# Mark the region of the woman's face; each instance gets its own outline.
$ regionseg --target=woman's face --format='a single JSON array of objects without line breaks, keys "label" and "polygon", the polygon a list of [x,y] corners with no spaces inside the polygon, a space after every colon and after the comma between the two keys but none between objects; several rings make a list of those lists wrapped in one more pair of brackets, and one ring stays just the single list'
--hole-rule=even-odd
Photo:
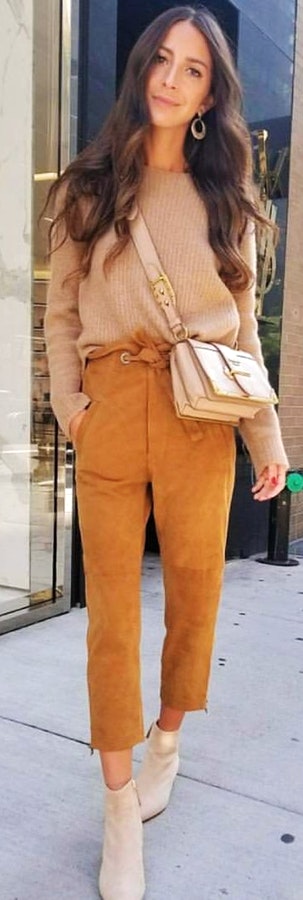
[{"label": "woman's face", "polygon": [[212,67],[212,59],[206,39],[190,22],[184,21],[175,24],[167,33],[158,51],[149,73],[146,89],[146,98],[152,125],[158,127],[184,127],[185,132],[189,124],[198,112],[205,111],[213,105],[213,99],[211,93]]}]

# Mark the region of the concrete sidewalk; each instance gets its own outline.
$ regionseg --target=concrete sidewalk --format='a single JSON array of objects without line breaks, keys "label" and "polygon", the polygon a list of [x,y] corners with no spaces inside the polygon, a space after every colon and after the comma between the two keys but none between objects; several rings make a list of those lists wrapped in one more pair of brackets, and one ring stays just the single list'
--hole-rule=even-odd
[{"label": "concrete sidewalk", "polygon": [[[181,768],[169,809],[162,815],[144,826],[147,889],[146,900],[221,900],[303,900],[303,562],[296,568],[275,568],[260,565],[254,560],[228,562],[214,653],[208,715],[202,712],[188,714],[182,733]],[[102,833],[102,797],[98,753],[91,756],[88,746],[88,718],[85,675],[85,652],[86,610],[74,610],[66,615],[0,637],[0,701],[1,781],[0,900],[96,900]],[[162,615],[163,597],[159,559],[153,556],[145,556],[143,580],[143,684],[146,728],[157,713],[160,650],[163,636]],[[135,771],[144,751],[142,745],[135,747]]]}]

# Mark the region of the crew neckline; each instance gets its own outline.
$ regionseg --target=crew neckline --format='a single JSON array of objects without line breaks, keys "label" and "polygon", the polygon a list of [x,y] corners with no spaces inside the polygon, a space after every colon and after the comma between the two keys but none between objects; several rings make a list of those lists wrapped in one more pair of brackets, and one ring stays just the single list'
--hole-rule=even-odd
[{"label": "crew neckline", "polygon": [[160,174],[170,176],[186,176],[186,177],[190,176],[190,172],[188,171],[182,171],[169,170],[144,164],[144,168],[146,172]]}]

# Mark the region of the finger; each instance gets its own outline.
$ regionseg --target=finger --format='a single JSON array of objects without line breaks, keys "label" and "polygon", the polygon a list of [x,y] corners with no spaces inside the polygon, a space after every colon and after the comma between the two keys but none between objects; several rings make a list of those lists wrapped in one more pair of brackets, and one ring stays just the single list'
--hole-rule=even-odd
[{"label": "finger", "polygon": [[266,485],[263,485],[259,487],[259,488],[253,495],[253,499],[267,499],[267,489]]},{"label": "finger", "polygon": [[276,478],[274,474],[275,470],[275,466],[268,466],[262,472],[257,480],[255,487],[253,491],[254,499],[263,500],[269,499],[272,492],[277,490],[277,483]]},{"label": "finger", "polygon": [[[263,470],[252,489],[254,495],[258,493],[262,488],[266,489],[266,497],[264,493],[262,499],[272,496],[281,491],[285,484],[285,478],[287,469],[285,466],[277,464],[271,464]],[[272,489],[274,489],[274,493],[272,495]]]},{"label": "finger", "polygon": [[278,465],[276,464],[270,464],[268,467],[268,480],[270,485],[275,488],[278,484]]},{"label": "finger", "polygon": [[262,480],[259,479],[253,486],[251,489],[251,490],[253,494],[258,492],[265,484],[265,482],[262,478]]},{"label": "finger", "polygon": [[254,492],[260,489],[265,483],[266,478],[267,474],[267,469],[266,469],[261,472],[257,478],[255,483],[252,488],[252,492]]},{"label": "finger", "polygon": [[285,479],[287,468],[285,465],[279,464],[270,464],[267,468],[267,472],[269,479],[270,483],[277,484]]},{"label": "finger", "polygon": [[273,488],[269,491],[261,491],[258,495],[254,495],[253,499],[256,501],[269,501],[274,498],[274,497],[280,493],[280,488],[276,487],[278,488]]},{"label": "finger", "polygon": [[252,488],[252,492],[253,494],[258,492],[262,487],[265,487],[268,482],[268,480],[267,476],[262,473],[258,478],[253,487]]},{"label": "finger", "polygon": [[[268,490],[264,485],[258,492],[253,495],[253,499],[258,501],[263,500],[261,501],[269,499],[269,495]],[[271,489],[274,490],[274,489],[275,488]]]},{"label": "finger", "polygon": [[283,489],[285,485],[285,475],[280,482],[278,479],[278,483],[275,487],[269,482],[262,487],[257,494],[254,495],[254,499],[263,500],[269,500],[278,495]]}]

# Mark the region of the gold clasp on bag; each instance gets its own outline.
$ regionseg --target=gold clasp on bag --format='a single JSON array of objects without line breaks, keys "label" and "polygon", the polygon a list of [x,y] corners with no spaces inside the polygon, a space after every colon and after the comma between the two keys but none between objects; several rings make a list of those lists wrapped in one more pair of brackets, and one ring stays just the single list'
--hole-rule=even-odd
[{"label": "gold clasp on bag", "polygon": [[230,378],[232,379],[238,376],[242,376],[251,377],[251,373],[247,371],[244,371],[227,367],[225,367],[224,370],[224,374],[225,374]]},{"label": "gold clasp on bag", "polygon": [[171,302],[174,306],[176,304],[176,300],[175,293],[171,284],[168,278],[165,274],[161,273],[159,277],[154,281],[150,281],[150,285],[152,289],[155,299],[160,305],[161,307],[169,305]]}]

